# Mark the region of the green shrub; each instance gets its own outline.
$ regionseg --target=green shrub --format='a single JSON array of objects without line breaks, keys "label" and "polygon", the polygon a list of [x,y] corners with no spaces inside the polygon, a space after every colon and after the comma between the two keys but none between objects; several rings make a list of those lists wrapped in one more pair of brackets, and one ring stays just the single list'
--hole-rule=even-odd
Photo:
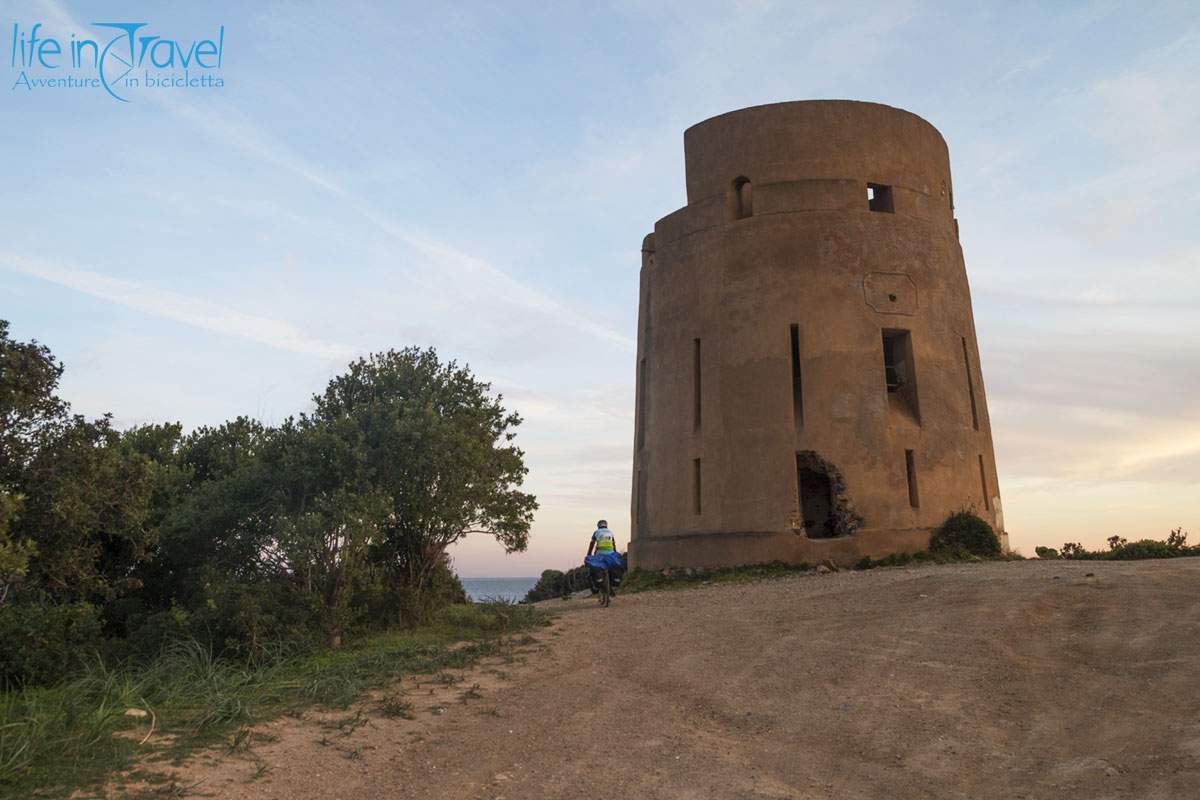
[{"label": "green shrub", "polygon": [[51,685],[61,681],[86,662],[95,659],[98,649],[103,646],[99,609],[92,604],[81,602],[56,605],[51,602],[31,603],[7,603],[0,612],[0,679],[12,685]]},{"label": "green shrub", "polygon": [[1085,550],[1080,543],[1067,542],[1062,545],[1061,552],[1062,558],[1067,559],[1093,559],[1099,557],[1099,554]]},{"label": "green shrub", "polygon": [[548,569],[543,572],[538,581],[527,593],[522,602],[530,603],[553,598],[565,597],[575,592],[588,588],[588,568],[585,564],[564,572],[553,569]]},{"label": "green shrub", "polygon": [[1132,560],[1172,558],[1182,555],[1178,550],[1163,542],[1147,539],[1130,543],[1123,541],[1111,550],[1105,557],[1114,560]]},{"label": "green shrub", "polygon": [[440,607],[451,604],[461,604],[469,602],[467,593],[459,578],[446,563],[441,562],[432,571],[428,589],[436,606]]},{"label": "green shrub", "polygon": [[1000,542],[990,525],[969,511],[959,511],[949,517],[932,537],[930,543],[930,551],[939,554],[957,554],[960,549],[966,551],[967,555],[986,556],[997,556],[1001,554]]},{"label": "green shrub", "polygon": [[1041,546],[1036,546],[1035,551],[1039,559],[1046,560],[1057,560],[1062,559],[1058,552],[1058,551],[1052,548]]}]

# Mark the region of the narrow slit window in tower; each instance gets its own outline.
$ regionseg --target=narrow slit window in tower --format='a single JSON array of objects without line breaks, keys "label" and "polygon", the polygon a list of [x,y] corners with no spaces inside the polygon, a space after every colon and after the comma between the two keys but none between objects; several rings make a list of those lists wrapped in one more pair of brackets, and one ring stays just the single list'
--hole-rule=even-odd
[{"label": "narrow slit window in tower", "polygon": [[919,500],[916,471],[915,466],[914,451],[905,449],[905,455],[906,471],[909,500],[911,508],[919,508]]},{"label": "narrow slit window in tower", "polygon": [[833,507],[831,483],[828,474],[809,468],[798,454],[796,468],[797,491],[799,499],[801,524],[809,538],[830,538],[835,536],[835,526],[832,514]]},{"label": "narrow slit window in tower", "polygon": [[641,482],[642,470],[637,470],[634,490],[635,492],[635,500],[634,505],[635,509],[634,516],[634,523],[640,523],[641,515],[641,505],[642,491]]},{"label": "narrow slit window in tower", "polygon": [[647,490],[648,472],[646,468],[638,470],[638,493],[635,522],[640,525],[645,518],[645,510],[647,499]]},{"label": "narrow slit window in tower", "polygon": [[803,427],[803,398],[798,325],[793,323],[790,327],[790,337],[794,423],[797,428]]},{"label": "narrow slit window in tower", "polygon": [[885,372],[885,381],[889,406],[906,413],[920,425],[920,416],[911,337],[910,332],[906,330],[882,329],[882,342]]},{"label": "narrow slit window in tower", "polygon": [[698,431],[701,424],[701,340],[697,337],[694,341],[693,353],[694,371],[694,430]]},{"label": "narrow slit window in tower", "polygon": [[894,207],[892,187],[885,185],[868,183],[867,188],[868,202],[869,210],[875,212],[894,213]]},{"label": "narrow slit window in tower", "polygon": [[693,459],[693,476],[694,512],[697,516],[701,514],[701,460],[698,458]]},{"label": "narrow slit window in tower", "polygon": [[729,219],[734,220],[751,217],[753,213],[753,198],[752,185],[749,179],[743,176],[739,176],[731,183],[727,203]]},{"label": "narrow slit window in tower", "polygon": [[638,406],[636,423],[637,427],[637,447],[639,451],[645,447],[646,411],[648,387],[646,381],[647,373],[646,360],[644,356],[639,362],[638,381]]},{"label": "narrow slit window in tower", "polygon": [[984,465],[983,456],[981,453],[978,458],[981,483],[983,493],[984,505],[985,510],[991,511],[990,501],[985,470]]},{"label": "narrow slit window in tower", "polygon": [[969,396],[972,420],[974,430],[979,431],[979,424],[976,400],[973,384],[973,380],[971,370],[971,365],[966,340],[963,336],[962,344]]}]

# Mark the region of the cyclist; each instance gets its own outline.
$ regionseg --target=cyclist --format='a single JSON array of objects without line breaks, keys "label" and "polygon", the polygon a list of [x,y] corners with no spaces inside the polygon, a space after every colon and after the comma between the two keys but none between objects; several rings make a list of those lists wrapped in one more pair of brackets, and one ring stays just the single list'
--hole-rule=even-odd
[{"label": "cyclist", "polygon": [[597,523],[597,529],[592,535],[587,555],[605,556],[616,552],[616,546],[614,536],[608,528],[606,520],[601,519]]},{"label": "cyclist", "polygon": [[617,551],[614,536],[608,528],[606,520],[601,519],[597,523],[597,528],[592,535],[585,561],[591,568],[590,575],[593,579],[593,586],[596,585],[596,570],[605,569],[609,570],[612,588],[619,584],[623,573],[623,560]]}]

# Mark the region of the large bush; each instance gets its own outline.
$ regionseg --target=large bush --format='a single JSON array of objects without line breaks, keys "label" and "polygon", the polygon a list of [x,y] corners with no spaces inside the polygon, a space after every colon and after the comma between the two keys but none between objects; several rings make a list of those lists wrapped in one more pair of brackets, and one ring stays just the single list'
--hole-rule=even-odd
[{"label": "large bush", "polygon": [[57,605],[45,598],[43,602],[6,603],[0,611],[0,678],[4,684],[47,683],[57,682],[87,661],[96,659],[103,645],[99,609],[92,604],[79,602]]},{"label": "large bush", "polygon": [[989,524],[971,512],[959,511],[949,517],[932,537],[929,548],[933,553],[956,554],[961,549],[973,555],[982,556],[998,556],[1002,552],[999,540]]}]

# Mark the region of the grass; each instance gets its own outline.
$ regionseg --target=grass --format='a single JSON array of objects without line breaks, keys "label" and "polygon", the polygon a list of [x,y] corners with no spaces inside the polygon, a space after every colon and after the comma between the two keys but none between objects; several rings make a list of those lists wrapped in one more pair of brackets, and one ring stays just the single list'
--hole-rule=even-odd
[{"label": "grass", "polygon": [[[109,666],[96,662],[73,680],[52,689],[26,688],[0,694],[0,798],[68,796],[76,788],[94,785],[115,772],[129,767],[135,758],[159,750],[164,756],[176,756],[223,738],[235,750],[249,746],[252,723],[316,705],[345,709],[366,693],[413,674],[449,674],[449,670],[466,668],[487,655],[502,655],[518,645],[513,635],[547,623],[551,614],[543,610],[503,603],[450,606],[431,625],[408,631],[379,634],[335,650],[303,652],[279,644],[251,663],[221,659],[193,640],[172,645],[151,663]],[[386,710],[400,716],[411,711],[398,701]],[[146,717],[126,716],[128,709],[146,710]],[[153,719],[155,736],[144,733]]]},{"label": "grass", "polygon": [[[808,572],[815,568],[806,563],[794,564],[778,561],[733,567],[653,570],[635,569],[626,574],[618,591],[621,594],[688,588],[703,585],[754,582]],[[878,560],[865,557],[853,567],[858,570],[932,563],[964,563],[990,561],[1024,560],[1021,556],[1006,554],[994,556],[977,556],[962,548],[952,553],[932,553],[928,551],[897,554]]]},{"label": "grass", "polygon": [[893,554],[881,559],[874,559],[866,555],[853,568],[859,570],[892,567],[902,567],[914,564],[948,564],[1026,560],[1022,556],[1010,553],[1002,553],[995,555],[980,555],[972,553],[960,546],[956,551],[935,553],[927,551]]},{"label": "grass", "polygon": [[812,569],[807,563],[795,564],[776,561],[737,567],[653,570],[633,569],[624,576],[617,594],[626,594],[647,591],[667,590],[719,583],[755,582],[768,578],[780,577],[806,572]]}]

